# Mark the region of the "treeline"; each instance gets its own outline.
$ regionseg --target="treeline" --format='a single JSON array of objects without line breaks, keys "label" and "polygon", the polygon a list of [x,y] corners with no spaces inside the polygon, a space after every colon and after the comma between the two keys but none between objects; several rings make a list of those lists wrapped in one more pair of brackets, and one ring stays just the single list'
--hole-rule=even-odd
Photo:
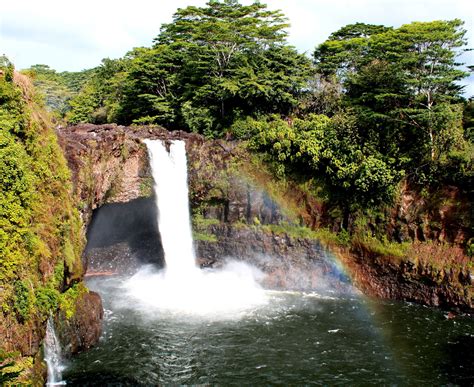
[{"label": "treeline", "polygon": [[[461,20],[410,23],[397,28],[358,23],[342,27],[316,48],[311,59],[295,50],[287,41],[287,20],[281,12],[268,10],[264,4],[241,5],[237,0],[211,1],[204,7],[189,7],[177,10],[171,23],[163,25],[151,48],[136,48],[123,58],[115,60],[105,59],[100,66],[85,73],[78,73],[74,87],[67,85],[67,76],[59,74],[62,82],[72,93],[61,113],[68,123],[90,122],[95,123],[116,122],[120,124],[154,124],[201,133],[209,137],[224,137],[248,140],[251,148],[263,152],[280,175],[316,176],[327,186],[330,198],[347,213],[358,208],[374,207],[391,200],[400,181],[405,177],[415,184],[428,187],[440,184],[455,184],[468,191],[473,185],[473,136],[472,132],[473,102],[463,99],[459,81],[468,75],[456,61],[466,44],[465,31]],[[31,68],[38,80],[45,76],[38,68]]]}]

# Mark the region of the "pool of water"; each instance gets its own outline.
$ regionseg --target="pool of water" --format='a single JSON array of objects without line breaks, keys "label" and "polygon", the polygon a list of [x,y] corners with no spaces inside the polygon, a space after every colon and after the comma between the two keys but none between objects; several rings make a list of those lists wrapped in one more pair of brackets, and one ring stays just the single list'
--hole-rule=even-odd
[{"label": "pool of water", "polygon": [[68,385],[129,386],[167,384],[254,384],[379,385],[442,385],[451,384],[470,385],[474,382],[474,320],[468,316],[458,316],[453,319],[447,318],[446,312],[413,304],[370,300],[355,294],[286,292],[266,291],[267,302],[228,316],[204,316],[147,308],[134,302],[126,293],[123,286],[124,278],[118,277],[90,278],[88,286],[102,295],[105,309],[104,331],[99,344],[89,351],[78,355],[68,361],[63,376]]}]

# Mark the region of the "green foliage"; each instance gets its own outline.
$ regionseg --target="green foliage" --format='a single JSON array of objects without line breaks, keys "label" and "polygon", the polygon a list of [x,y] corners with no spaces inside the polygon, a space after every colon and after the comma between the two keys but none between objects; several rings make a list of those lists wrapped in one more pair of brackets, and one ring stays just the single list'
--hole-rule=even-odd
[{"label": "green foliage", "polygon": [[218,242],[218,238],[214,235],[209,233],[193,231],[193,239],[196,241],[200,241],[214,243]]},{"label": "green foliage", "polygon": [[366,206],[377,206],[392,199],[397,185],[404,173],[398,171],[380,154],[375,152],[371,153],[369,148],[364,149],[354,140],[351,133],[353,126],[350,116],[337,116],[332,119],[324,115],[310,115],[305,119],[283,120],[276,117],[269,118],[265,121],[255,122],[254,127],[257,133],[250,141],[251,148],[257,150],[266,152],[276,171],[280,176],[287,174],[298,174],[309,178],[314,175],[325,176],[327,183],[333,187],[332,191],[333,199],[347,208],[350,203]]},{"label": "green foliage", "polygon": [[243,140],[247,140],[251,138],[260,132],[259,125],[262,125],[261,121],[249,116],[247,116],[242,118],[236,119],[229,128],[229,132],[234,138]]},{"label": "green foliage", "polygon": [[58,290],[52,288],[40,286],[35,291],[36,306],[38,311],[44,316],[46,316],[51,313],[57,310],[59,303],[59,298],[60,294]]},{"label": "green foliage", "polygon": [[107,58],[102,60],[102,64],[96,68],[81,73],[86,73],[87,77],[83,81],[79,92],[76,92],[69,102],[70,109],[64,118],[71,124],[84,123],[89,123],[102,124],[108,122],[115,122],[119,113],[119,108],[122,98],[128,60],[122,59],[112,60]]},{"label": "green foliage", "polygon": [[470,258],[474,257],[474,239],[472,238],[467,242],[466,247],[466,253]]},{"label": "green foliage", "polygon": [[27,285],[24,281],[18,280],[14,284],[14,301],[13,305],[14,309],[20,321],[24,322],[29,319],[30,314],[31,310],[31,296],[30,291]]},{"label": "green foliage", "polygon": [[88,292],[88,290],[83,283],[75,284],[64,292],[59,295],[59,306],[60,310],[64,313],[67,319],[69,319],[75,315],[76,309],[77,301],[79,297]]},{"label": "green foliage", "polygon": [[[288,112],[298,104],[298,98],[310,72],[310,61],[286,43],[286,20],[280,12],[267,10],[265,5],[258,3],[243,5],[234,0],[226,0],[221,2],[211,1],[204,7],[189,7],[177,10],[172,23],[164,25],[152,48],[136,48],[112,66],[112,61],[103,64],[77,97],[71,101],[72,110],[67,117],[70,123],[85,122],[97,122],[97,114],[102,108],[107,113],[105,120],[128,124],[160,124],[170,128],[182,128],[211,137],[222,136],[227,128],[238,118],[261,113]],[[112,71],[100,71],[106,67],[113,68]]]},{"label": "green foliage", "polygon": [[220,223],[219,220],[212,218],[205,218],[199,213],[195,213],[192,218],[192,224],[194,229],[201,231],[205,230],[209,227],[213,225],[217,225]]},{"label": "green foliage", "polygon": [[93,116],[96,110],[99,106],[99,98],[97,94],[96,90],[91,84],[87,84],[76,97],[71,100],[70,103],[71,110],[66,114],[66,120],[71,124],[85,123],[90,122],[94,122],[94,118]]},{"label": "green foliage", "polygon": [[71,109],[70,102],[78,93],[94,72],[94,69],[77,72],[63,72],[59,73],[52,69],[48,66],[43,64],[36,64],[22,72],[32,78],[35,86],[42,97],[45,105],[50,111],[55,113],[59,118],[64,117],[67,112]]},{"label": "green foliage", "polygon": [[336,77],[332,76],[325,77],[319,74],[315,74],[310,78],[302,91],[296,108],[295,109],[295,115],[302,118],[309,114],[323,114],[331,117],[338,113],[340,113],[342,109],[342,86],[337,82]]},{"label": "green foliage", "polygon": [[193,239],[197,241],[202,241],[214,243],[218,241],[217,237],[209,230],[210,226],[217,225],[220,223],[217,219],[209,218],[204,218],[199,212],[195,212],[192,217]]},{"label": "green foliage", "polygon": [[319,235],[318,235],[317,231],[314,231],[309,228],[295,225],[290,223],[282,223],[277,225],[273,224],[263,225],[260,226],[262,230],[268,233],[272,233],[278,235],[286,235],[292,238],[297,239],[302,239],[315,240],[319,239]]},{"label": "green foliage", "polygon": [[[78,280],[82,274],[82,263],[80,257],[83,245],[80,216],[73,206],[70,173],[48,116],[39,105],[29,80],[25,75],[16,73],[10,63],[2,60],[0,66],[0,116],[0,285],[2,292],[0,323],[13,331],[12,337],[30,327],[42,324],[61,304],[61,292],[74,281]],[[22,343],[10,342],[1,342],[0,349],[20,347]]]},{"label": "green foliage", "polygon": [[15,363],[14,359],[18,355],[13,353],[8,353],[1,349],[0,350],[0,383],[3,385],[8,385],[7,382],[13,382],[20,374],[23,368],[18,367]]},{"label": "green foliage", "polygon": [[181,111],[184,121],[189,129],[193,132],[198,133],[202,133],[207,137],[212,138],[218,134],[213,131],[214,123],[214,119],[209,109],[204,107],[199,108],[197,107],[193,107],[190,101],[186,101],[182,106]]},{"label": "green foliage", "polygon": [[464,135],[465,139],[469,141],[470,143],[474,143],[474,100],[472,98],[465,102],[463,112],[463,121]]},{"label": "green foliage", "polygon": [[453,150],[463,146],[462,113],[457,102],[462,89],[456,82],[468,74],[457,68],[456,58],[460,48],[466,43],[463,23],[456,19],[451,21],[415,22],[396,29],[360,24],[346,26],[334,34],[315,50],[315,61],[318,70],[326,76],[337,76],[346,90],[344,103],[352,108],[357,120],[356,129],[361,143],[393,159],[401,168],[410,169],[412,177],[417,178],[420,172],[426,173],[426,168],[419,167],[437,163]]},{"label": "green foliage", "polygon": [[384,238],[381,240],[375,237],[369,236],[368,235],[362,236],[358,235],[353,238],[353,244],[361,246],[367,251],[383,256],[399,259],[407,259],[408,254],[411,244],[407,242],[403,243],[392,242]]}]

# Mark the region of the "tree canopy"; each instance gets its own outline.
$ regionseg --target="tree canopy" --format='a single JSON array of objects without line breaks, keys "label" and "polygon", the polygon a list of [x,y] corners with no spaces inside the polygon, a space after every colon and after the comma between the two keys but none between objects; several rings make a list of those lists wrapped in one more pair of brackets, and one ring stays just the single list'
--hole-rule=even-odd
[{"label": "tree canopy", "polygon": [[234,0],[211,1],[204,7],[187,7],[176,12],[172,23],[164,25],[152,48],[132,51],[131,69],[126,80],[126,94],[120,119],[127,123],[148,121],[174,127],[184,127],[200,133],[213,134],[221,132],[241,115],[280,112],[286,114],[297,104],[297,98],[310,70],[310,61],[286,43],[287,21],[280,12],[267,10],[265,5],[258,3],[245,6]]},{"label": "tree canopy", "polygon": [[[330,189],[333,199],[347,211],[355,206],[374,206],[390,200],[398,184],[404,177],[419,185],[434,184],[445,181],[466,186],[472,181],[473,150],[472,139],[472,104],[463,100],[460,80],[467,75],[456,61],[466,43],[463,21],[458,20],[409,23],[398,28],[360,23],[347,25],[331,34],[327,40],[315,49],[312,61],[287,43],[288,21],[280,11],[270,10],[259,2],[244,6],[237,0],[212,0],[202,7],[192,6],[177,10],[171,22],[162,26],[151,47],[135,48],[120,59],[106,59],[84,77],[61,73],[61,84],[71,93],[62,114],[69,123],[90,122],[94,123],[115,122],[122,124],[159,124],[171,130],[182,129],[214,137],[230,136],[249,141],[253,149],[263,153],[280,174],[318,176]],[[45,78],[59,77],[53,70],[41,65],[31,69]]]},{"label": "tree canopy", "polygon": [[317,47],[314,53],[316,68],[326,76],[336,76],[345,88],[345,103],[357,112],[359,132],[366,145],[374,147],[391,157],[418,165],[439,160],[462,142],[462,108],[458,105],[463,87],[457,82],[467,75],[460,69],[456,59],[466,42],[463,24],[459,19],[449,21],[415,22],[396,29],[379,26],[359,24],[347,26],[331,35],[330,39]]}]

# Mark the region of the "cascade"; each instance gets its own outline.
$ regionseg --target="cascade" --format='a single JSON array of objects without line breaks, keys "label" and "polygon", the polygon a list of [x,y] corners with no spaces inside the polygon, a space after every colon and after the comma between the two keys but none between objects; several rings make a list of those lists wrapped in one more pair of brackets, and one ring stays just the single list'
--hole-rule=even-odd
[{"label": "cascade", "polygon": [[158,213],[158,223],[163,247],[166,266],[165,270],[158,271],[152,266],[144,267],[124,284],[129,295],[133,297],[143,311],[154,313],[154,311],[221,318],[232,317],[267,302],[267,297],[263,289],[257,283],[263,274],[255,268],[240,262],[229,261],[221,270],[202,270],[196,266],[189,211],[187,176],[187,161],[184,141],[171,141],[168,152],[164,143],[159,140],[146,140],[152,172]]},{"label": "cascade", "polygon": [[63,369],[60,344],[54,329],[54,324],[51,316],[47,322],[46,333],[44,341],[44,359],[47,364],[47,386],[62,385],[66,383],[62,379],[62,371]]},{"label": "cascade", "polygon": [[187,163],[185,145],[184,141],[172,141],[168,152],[164,144],[160,141],[145,140],[149,152],[150,160],[155,186],[156,205],[159,210],[158,222],[168,274],[182,276],[184,272],[189,272],[196,270],[191,227],[190,223],[187,178]]}]

